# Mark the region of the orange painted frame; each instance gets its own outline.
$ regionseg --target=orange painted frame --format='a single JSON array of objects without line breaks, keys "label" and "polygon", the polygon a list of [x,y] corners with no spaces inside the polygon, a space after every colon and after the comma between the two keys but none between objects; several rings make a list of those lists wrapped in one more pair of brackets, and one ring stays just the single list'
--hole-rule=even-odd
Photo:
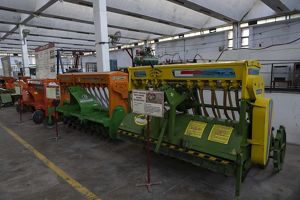
[{"label": "orange painted frame", "polygon": [[101,88],[107,87],[109,92],[109,115],[111,118],[114,108],[117,106],[123,106],[126,112],[128,111],[128,74],[123,72],[115,71],[113,72],[106,72],[84,73],[70,73],[62,74],[57,77],[60,86],[61,104],[62,106],[65,101],[68,101],[70,98],[68,90],[68,87],[72,86],[91,87],[103,87]]},{"label": "orange painted frame", "polygon": [[44,111],[45,112],[45,116],[48,116],[48,108],[52,106],[53,99],[48,99],[46,95],[46,89],[49,85],[50,83],[54,83],[58,84],[58,81],[55,79],[29,79],[25,82],[22,87],[22,104],[25,105],[34,107],[35,111],[39,109]]},{"label": "orange painted frame", "polygon": [[0,80],[3,80],[4,82],[4,84],[0,84],[0,88],[7,89],[15,89],[14,82],[15,82],[15,78],[11,77],[8,77],[2,76],[1,75]]}]

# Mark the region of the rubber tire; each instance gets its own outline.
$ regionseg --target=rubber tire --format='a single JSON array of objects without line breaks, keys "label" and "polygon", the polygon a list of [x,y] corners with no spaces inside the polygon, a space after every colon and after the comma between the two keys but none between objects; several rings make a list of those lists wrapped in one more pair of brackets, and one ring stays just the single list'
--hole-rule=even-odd
[{"label": "rubber tire", "polygon": [[275,138],[275,143],[274,147],[277,151],[273,153],[273,158],[275,173],[277,173],[281,171],[283,167],[284,159],[285,161],[286,147],[286,133],[285,128],[282,128],[280,127],[281,130],[277,134]]},{"label": "rubber tire", "polygon": [[35,124],[39,124],[43,123],[44,119],[45,119],[45,115],[44,111],[40,110],[36,110],[35,112],[34,110],[33,116],[34,117],[32,117]]}]

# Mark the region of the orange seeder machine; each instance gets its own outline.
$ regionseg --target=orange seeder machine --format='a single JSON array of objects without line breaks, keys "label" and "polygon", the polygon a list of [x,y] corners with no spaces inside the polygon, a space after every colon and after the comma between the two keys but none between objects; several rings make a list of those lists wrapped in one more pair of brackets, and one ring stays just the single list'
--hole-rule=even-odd
[{"label": "orange seeder machine", "polygon": [[14,83],[15,79],[12,77],[10,77],[0,76],[0,88],[11,90],[15,89],[14,88]]},{"label": "orange seeder machine", "polygon": [[29,111],[33,112],[33,121],[37,124],[41,124],[44,120],[46,116],[47,118],[49,114],[48,112],[49,108],[53,106],[53,99],[49,99],[47,96],[48,89],[54,87],[58,87],[57,80],[55,79],[27,79],[29,80],[22,81],[22,80],[18,82],[20,89],[18,89],[20,92],[21,98],[19,99],[19,103],[17,106],[17,111],[20,112],[24,112]]},{"label": "orange seeder machine", "polygon": [[109,134],[110,137],[114,138],[120,124],[128,109],[128,105],[127,101],[128,97],[128,74],[126,73],[114,71],[116,72],[81,73],[68,73],[60,75],[57,77],[60,87],[60,105],[56,109],[63,121],[73,127],[83,127],[86,129],[92,129],[93,132],[97,132],[105,134]]}]

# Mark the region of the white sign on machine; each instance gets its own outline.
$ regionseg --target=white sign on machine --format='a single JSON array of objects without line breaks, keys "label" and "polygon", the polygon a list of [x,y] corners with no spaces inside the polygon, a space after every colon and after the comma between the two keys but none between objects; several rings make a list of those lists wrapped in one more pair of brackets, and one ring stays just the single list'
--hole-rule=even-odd
[{"label": "white sign on machine", "polygon": [[159,91],[139,90],[133,90],[132,93],[132,103],[133,113],[148,115],[148,116],[163,117],[164,111],[164,92]]},{"label": "white sign on machine", "polygon": [[60,91],[59,86],[58,84],[54,82],[50,82],[46,88],[46,95],[47,99],[59,99],[60,97]]}]

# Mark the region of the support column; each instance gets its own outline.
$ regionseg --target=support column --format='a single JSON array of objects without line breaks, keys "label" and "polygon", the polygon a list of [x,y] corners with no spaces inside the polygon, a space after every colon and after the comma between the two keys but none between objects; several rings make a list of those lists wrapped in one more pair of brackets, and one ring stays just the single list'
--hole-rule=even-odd
[{"label": "support column", "polygon": [[93,13],[94,17],[95,33],[95,40],[96,44],[95,45],[96,51],[97,67],[97,71],[101,72],[102,71],[110,71],[109,53],[108,34],[107,15],[106,0],[93,0]]},{"label": "support column", "polygon": [[233,23],[233,49],[237,49],[241,48],[241,33],[240,24],[238,22],[234,22],[236,23]]},{"label": "support column", "polygon": [[24,37],[23,29],[24,31],[25,27],[24,25],[19,25],[19,29],[21,41],[22,58],[23,74],[24,76],[28,76],[29,74],[29,57],[27,45],[26,34]]}]

